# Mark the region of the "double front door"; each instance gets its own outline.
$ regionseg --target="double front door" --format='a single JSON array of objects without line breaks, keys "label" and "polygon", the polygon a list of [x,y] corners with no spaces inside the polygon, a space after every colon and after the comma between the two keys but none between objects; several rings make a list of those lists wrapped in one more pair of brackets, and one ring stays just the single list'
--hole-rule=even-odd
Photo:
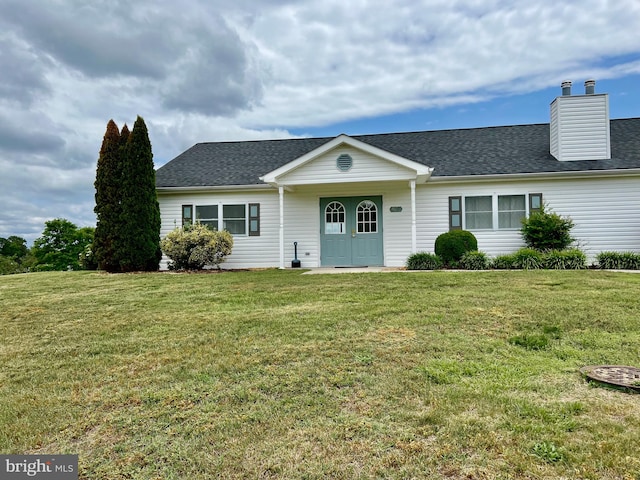
[{"label": "double front door", "polygon": [[332,197],[320,199],[321,231],[321,266],[370,266],[383,265],[382,204],[382,196],[360,196],[356,197]]}]

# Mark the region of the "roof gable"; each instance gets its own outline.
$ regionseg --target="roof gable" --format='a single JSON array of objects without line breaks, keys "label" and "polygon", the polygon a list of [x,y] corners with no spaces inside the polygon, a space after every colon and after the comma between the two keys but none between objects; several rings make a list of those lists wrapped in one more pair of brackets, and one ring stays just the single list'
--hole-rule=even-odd
[{"label": "roof gable", "polygon": [[[406,173],[402,178],[411,178],[426,181],[432,170],[428,166],[410,160],[375,146],[361,141],[344,134],[342,134],[325,143],[313,150],[261,177],[264,182],[274,185],[296,183],[296,172],[325,157],[333,152],[339,152],[341,148],[348,147],[354,150],[368,154],[370,159],[376,160],[402,168]],[[351,181],[369,181],[367,177],[356,178],[364,172],[357,172],[356,175],[344,175]],[[305,181],[301,183],[321,183],[316,181]],[[342,181],[336,176],[335,181]],[[297,183],[301,182],[298,178]]]}]

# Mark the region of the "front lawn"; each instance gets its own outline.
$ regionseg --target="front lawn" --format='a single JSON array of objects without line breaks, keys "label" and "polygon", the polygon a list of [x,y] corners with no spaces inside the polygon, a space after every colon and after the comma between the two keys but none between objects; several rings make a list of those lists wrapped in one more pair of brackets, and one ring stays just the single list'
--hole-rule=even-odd
[{"label": "front lawn", "polygon": [[299,271],[267,271],[212,274],[147,274],[113,275],[91,272],[53,272],[0,277],[0,453],[79,454],[81,479],[330,478],[539,479],[545,478],[636,479],[640,473],[640,396],[589,385],[578,373],[579,367],[591,364],[640,365],[640,275],[597,271],[535,271],[380,273],[302,276]]}]

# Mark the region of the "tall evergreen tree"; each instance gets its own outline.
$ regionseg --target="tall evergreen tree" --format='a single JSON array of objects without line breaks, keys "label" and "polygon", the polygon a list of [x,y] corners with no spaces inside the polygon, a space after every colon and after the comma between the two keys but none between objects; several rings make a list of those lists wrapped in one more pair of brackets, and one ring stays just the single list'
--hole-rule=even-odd
[{"label": "tall evergreen tree", "polygon": [[160,240],[160,214],[155,185],[155,174],[151,144],[149,140],[147,128],[143,118],[138,116],[131,133],[128,137],[123,156],[122,197],[120,224],[122,229],[122,234],[118,243],[118,252],[121,271],[153,271],[158,269],[161,257]]},{"label": "tall evergreen tree", "polygon": [[122,163],[121,146],[121,135],[115,122],[109,120],[101,148],[97,166],[96,179],[94,185],[96,190],[95,197],[96,204],[94,210],[97,216],[97,222],[92,249],[99,268],[112,272],[120,271],[119,259],[117,255],[117,243],[120,236],[121,202]]}]

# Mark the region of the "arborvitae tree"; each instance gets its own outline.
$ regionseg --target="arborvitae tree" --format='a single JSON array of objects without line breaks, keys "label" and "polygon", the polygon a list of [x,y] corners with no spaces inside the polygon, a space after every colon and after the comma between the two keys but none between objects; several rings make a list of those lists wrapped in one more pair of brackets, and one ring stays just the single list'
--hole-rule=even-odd
[{"label": "arborvitae tree", "polygon": [[153,271],[158,269],[160,260],[162,255],[160,247],[160,214],[155,185],[155,174],[151,144],[149,140],[147,128],[143,119],[138,116],[124,149],[122,184],[122,207],[120,221],[122,234],[118,246],[118,253],[121,271]]},{"label": "arborvitae tree", "polygon": [[100,268],[111,272],[120,271],[117,243],[120,236],[121,206],[122,161],[121,148],[121,135],[114,121],[110,120],[107,125],[98,161],[95,185],[96,192],[95,197],[96,205],[94,209],[97,216],[97,222],[92,250]]}]

